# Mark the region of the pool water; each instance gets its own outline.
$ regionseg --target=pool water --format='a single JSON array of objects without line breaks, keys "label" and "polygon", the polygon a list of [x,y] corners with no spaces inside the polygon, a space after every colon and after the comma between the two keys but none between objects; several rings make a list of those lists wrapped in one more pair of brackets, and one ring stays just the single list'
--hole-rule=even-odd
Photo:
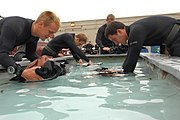
[{"label": "pool water", "polygon": [[119,69],[123,62],[108,62],[104,61],[102,65],[95,65],[86,67],[78,66],[71,66],[69,72],[65,76],[61,76],[54,80],[45,82],[35,83],[22,83],[12,82],[0,86],[0,102],[1,100],[0,109],[0,120],[47,120],[118,120],[179,120],[180,116],[180,89],[175,85],[166,80],[160,80],[157,74],[157,71],[153,72],[143,61],[138,62],[135,72],[135,74],[124,75],[117,77],[110,77],[97,75],[96,68],[103,67],[111,67],[115,69]]}]

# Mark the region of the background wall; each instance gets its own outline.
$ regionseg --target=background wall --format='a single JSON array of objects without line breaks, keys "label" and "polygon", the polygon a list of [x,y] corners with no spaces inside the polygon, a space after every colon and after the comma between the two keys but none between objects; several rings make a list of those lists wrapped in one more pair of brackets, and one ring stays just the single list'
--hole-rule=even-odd
[{"label": "background wall", "polygon": [[[102,25],[105,24],[105,19],[99,19],[97,20],[91,20],[81,21],[77,21],[63,22],[60,29],[56,34],[56,35],[61,34],[67,32],[74,33],[76,34],[81,33],[81,32],[86,34],[90,42],[91,41],[94,45],[95,43],[95,39],[97,32],[98,28]],[[116,18],[117,21],[120,21],[127,25],[128,25],[137,20],[140,19],[147,17],[149,16],[136,16],[134,17],[130,17],[120,18]],[[179,19],[180,19],[180,13],[174,13],[170,14],[162,14],[164,15]],[[73,25],[75,26],[71,26],[71,23],[75,24]]]}]

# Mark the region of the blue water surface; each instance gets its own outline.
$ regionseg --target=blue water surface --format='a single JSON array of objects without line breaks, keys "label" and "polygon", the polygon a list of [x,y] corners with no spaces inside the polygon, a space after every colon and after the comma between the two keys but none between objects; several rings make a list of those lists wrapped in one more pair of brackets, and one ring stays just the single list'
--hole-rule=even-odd
[{"label": "blue water surface", "polygon": [[138,62],[135,72],[135,74],[121,75],[117,77],[110,77],[98,75],[95,69],[101,67],[108,67],[114,69],[121,69],[122,62],[115,61],[117,62],[105,62],[101,65],[96,65],[85,67],[73,65],[69,69],[70,72],[63,76],[61,76],[54,80],[45,82],[33,83],[22,83],[12,82],[0,86],[0,102],[1,100],[0,109],[0,120],[179,120],[180,116],[180,91],[178,87],[172,83],[165,80],[160,79],[157,75],[157,71],[153,71],[147,66],[145,62]]}]

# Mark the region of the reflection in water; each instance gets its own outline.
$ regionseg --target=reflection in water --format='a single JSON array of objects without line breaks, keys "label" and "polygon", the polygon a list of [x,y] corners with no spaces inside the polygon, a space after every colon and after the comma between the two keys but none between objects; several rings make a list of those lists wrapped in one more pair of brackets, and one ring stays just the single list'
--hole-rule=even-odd
[{"label": "reflection in water", "polygon": [[[99,119],[108,120],[133,120],[131,119],[140,120],[178,120],[180,116],[177,112],[179,111],[180,106],[177,105],[180,100],[179,90],[173,85],[164,80],[159,80],[156,74],[155,74],[142,62],[138,64],[134,74],[116,77],[109,77],[97,75],[97,73],[93,70],[100,66],[87,66],[89,67],[72,66],[70,69],[71,72],[52,81],[48,81],[43,83],[15,83],[5,84],[0,87],[3,91],[0,95],[1,106],[0,113],[0,120],[18,119],[19,120],[26,118],[26,120],[57,120],[61,119],[66,120],[101,120]],[[102,67],[110,67],[114,66],[113,69],[119,69],[120,63],[104,63]]]},{"label": "reflection in water", "polygon": [[145,100],[138,100],[130,99],[126,99],[128,100],[124,100],[123,102],[129,104],[145,104],[149,102],[150,103],[160,103],[165,102],[161,99],[153,99],[149,101]]}]

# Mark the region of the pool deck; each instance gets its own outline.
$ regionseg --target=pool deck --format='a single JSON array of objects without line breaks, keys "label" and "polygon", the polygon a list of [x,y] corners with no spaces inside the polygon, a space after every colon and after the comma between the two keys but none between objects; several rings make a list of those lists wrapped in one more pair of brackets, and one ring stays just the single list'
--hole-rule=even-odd
[{"label": "pool deck", "polygon": [[[172,75],[178,79],[179,81],[180,79],[180,57],[174,57],[170,56],[162,55],[155,53],[141,53],[141,58],[142,58],[149,63],[150,63],[163,71],[164,71]],[[124,56],[126,55],[119,54],[115,54],[109,55],[110,54],[106,55],[86,55],[90,58],[93,57],[91,58],[102,57],[117,57]],[[72,59],[72,56],[67,56],[63,57],[55,58],[52,60],[57,61],[64,60],[64,59],[68,60],[66,59]],[[16,62],[22,65],[22,66],[26,66],[31,62],[27,61],[22,61],[24,62]],[[0,64],[0,70],[2,71],[4,69]],[[4,73],[2,72],[0,72],[0,74]],[[1,78],[2,75],[0,75]]]},{"label": "pool deck", "polygon": [[175,57],[164,55],[157,54],[153,53],[155,54],[145,53],[141,53],[141,57],[147,61],[151,63],[160,69],[174,76],[175,77],[179,80],[180,80],[180,57]]}]

